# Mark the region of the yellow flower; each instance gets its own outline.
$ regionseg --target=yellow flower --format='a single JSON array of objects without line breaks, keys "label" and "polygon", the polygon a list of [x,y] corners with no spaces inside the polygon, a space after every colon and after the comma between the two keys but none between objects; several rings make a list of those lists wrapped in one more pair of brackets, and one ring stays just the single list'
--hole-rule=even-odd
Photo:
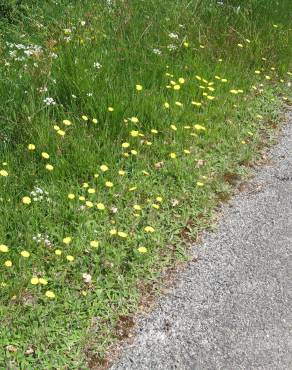
[{"label": "yellow flower", "polygon": [[176,84],[173,86],[174,91],[175,90],[178,90],[182,87],[180,85]]},{"label": "yellow flower", "polygon": [[110,188],[113,187],[113,183],[109,181],[106,181],[105,184],[105,186]]},{"label": "yellow flower", "polygon": [[123,142],[125,143],[122,143],[122,147],[125,148],[127,148],[131,145],[127,142]]},{"label": "yellow flower", "polygon": [[180,77],[178,81],[179,81],[180,84],[184,84],[185,83],[185,79],[181,77]]},{"label": "yellow flower", "polygon": [[137,248],[138,252],[143,254],[146,253],[148,252],[146,251],[148,251],[146,247],[142,246],[141,245],[138,249]]},{"label": "yellow flower", "polygon": [[237,46],[241,48],[243,48],[243,45],[240,43],[238,43]]},{"label": "yellow flower", "polygon": [[59,131],[60,129],[61,128],[57,125],[55,125],[53,126],[54,130]]},{"label": "yellow flower", "polygon": [[71,193],[69,195],[68,193],[68,198],[71,200],[75,198],[75,195]]},{"label": "yellow flower", "polygon": [[133,155],[137,155],[138,154],[136,150],[131,150],[131,154]]},{"label": "yellow flower", "polygon": [[234,94],[238,94],[238,90],[234,89],[232,89],[231,88],[230,93]]},{"label": "yellow flower", "polygon": [[163,201],[163,198],[159,196],[157,198],[156,196],[156,201],[160,203]]},{"label": "yellow flower", "polygon": [[97,191],[93,188],[90,188],[87,190],[89,194],[93,194]]},{"label": "yellow flower", "polygon": [[0,246],[0,252],[6,253],[10,250],[9,249],[6,245],[2,244]]},{"label": "yellow flower", "polygon": [[156,230],[154,228],[150,226],[146,226],[144,229],[145,232],[150,233],[152,233]]},{"label": "yellow flower", "polygon": [[185,42],[183,43],[184,47],[188,48],[189,47],[189,43],[187,42]]},{"label": "yellow flower", "polygon": [[74,261],[74,257],[71,255],[67,255],[66,258],[69,262],[73,262]]},{"label": "yellow flower", "polygon": [[28,150],[32,150],[32,151],[36,149],[35,145],[33,144],[28,144]]},{"label": "yellow flower", "polygon": [[132,137],[136,137],[139,136],[139,131],[133,130],[130,132],[130,134]]},{"label": "yellow flower", "polygon": [[143,86],[139,84],[136,84],[136,89],[137,91],[141,91],[143,88]]},{"label": "yellow flower", "polygon": [[165,102],[164,105],[164,107],[168,109],[170,106],[168,102]]},{"label": "yellow flower", "polygon": [[175,159],[177,157],[176,153],[170,153],[170,158]]},{"label": "yellow flower", "polygon": [[82,119],[85,121],[88,121],[88,117],[86,115],[82,115]]},{"label": "yellow flower", "polygon": [[255,74],[260,74],[262,72],[259,70],[255,70]]},{"label": "yellow flower", "polygon": [[95,240],[91,241],[90,242],[90,246],[94,248],[98,248],[99,246],[99,241]]},{"label": "yellow flower", "polygon": [[83,183],[82,187],[84,188],[88,188],[89,186],[89,184],[87,183]]},{"label": "yellow flower", "polygon": [[193,100],[191,104],[199,107],[202,106],[202,103],[194,101]]},{"label": "yellow flower", "polygon": [[151,129],[151,133],[156,134],[158,134],[158,130],[154,129]]},{"label": "yellow flower", "polygon": [[270,76],[266,75],[265,78],[266,80],[270,80],[272,78]]},{"label": "yellow flower", "polygon": [[171,126],[170,126],[172,130],[177,131],[177,127],[176,126],[172,124]]},{"label": "yellow flower", "polygon": [[20,253],[22,257],[27,258],[31,255],[30,254],[29,252],[24,250],[25,251],[21,251],[21,253]]},{"label": "yellow flower", "polygon": [[8,260],[4,262],[4,265],[7,267],[12,267],[12,261],[10,260]]},{"label": "yellow flower", "polygon": [[200,81],[201,80],[203,79],[199,76],[197,75],[196,74],[195,78]]},{"label": "yellow flower", "polygon": [[45,296],[50,299],[54,299],[55,297],[55,293],[51,291],[46,291]]},{"label": "yellow flower", "polygon": [[127,238],[128,236],[128,234],[124,232],[120,231],[119,230],[117,234],[122,238]]},{"label": "yellow flower", "polygon": [[52,171],[54,168],[51,164],[47,164],[45,167],[48,171]]},{"label": "yellow flower", "polygon": [[121,170],[119,170],[118,173],[120,176],[124,176],[125,175],[125,171]]},{"label": "yellow flower", "polygon": [[63,238],[63,243],[67,245],[68,245],[72,242],[72,238],[69,236]]},{"label": "yellow flower", "polygon": [[221,82],[226,83],[228,80],[224,78],[223,79],[222,77]]},{"label": "yellow flower", "polygon": [[141,211],[142,207],[141,209],[141,206],[136,204],[136,205],[133,206],[133,209],[139,211]]},{"label": "yellow flower", "polygon": [[108,107],[108,111],[111,112],[115,111],[114,110],[114,108],[112,107]]},{"label": "yellow flower", "polygon": [[31,198],[27,196],[26,196],[22,198],[22,203],[27,204],[27,205],[31,203]]},{"label": "yellow flower", "polygon": [[70,120],[65,120],[67,119],[63,120],[63,124],[67,126],[70,126],[72,124]]},{"label": "yellow flower", "polygon": [[191,152],[189,150],[185,149],[182,151],[186,154],[190,154]]},{"label": "yellow flower", "polygon": [[42,152],[41,155],[44,159],[49,159],[49,157],[50,157],[48,153],[44,152]]},{"label": "yellow flower", "polygon": [[65,135],[65,131],[63,130],[58,130],[57,133],[58,134],[61,136],[64,136]]},{"label": "yellow flower", "polygon": [[92,208],[93,207],[93,203],[90,201],[86,201],[85,203],[88,208]]},{"label": "yellow flower", "polygon": [[48,283],[48,281],[47,280],[43,278],[40,278],[38,279],[40,284],[45,285],[49,284]]},{"label": "yellow flower", "polygon": [[32,285],[37,285],[39,282],[39,278],[37,277],[32,277],[30,281]]},{"label": "yellow flower", "polygon": [[110,235],[116,235],[117,234],[117,230],[115,229],[111,229],[110,231]]},{"label": "yellow flower", "polygon": [[103,203],[97,203],[96,205],[97,209],[101,210],[105,210],[105,207]]},{"label": "yellow flower", "polygon": [[140,120],[136,117],[131,117],[130,120],[132,123],[138,123],[139,121]]},{"label": "yellow flower", "polygon": [[5,170],[0,170],[0,176],[7,177],[8,176],[8,172]]},{"label": "yellow flower", "polygon": [[108,166],[106,165],[101,165],[100,168],[102,172],[105,172],[109,170]]},{"label": "yellow flower", "polygon": [[153,205],[152,203],[152,207],[156,209],[159,209],[161,207],[159,205],[154,203]]},{"label": "yellow flower", "polygon": [[92,122],[96,124],[98,122],[96,118],[94,118],[93,117]]},{"label": "yellow flower", "polygon": [[200,182],[195,183],[198,184],[196,185],[200,187],[204,186],[204,183]]},{"label": "yellow flower", "polygon": [[83,196],[79,196],[79,200],[81,201],[85,201],[85,197]]},{"label": "yellow flower", "polygon": [[197,124],[195,124],[194,127],[196,130],[201,131],[206,131],[206,128],[204,126]]},{"label": "yellow flower", "polygon": [[207,94],[207,99],[212,100],[216,99],[215,98],[214,96],[208,95]]},{"label": "yellow flower", "polygon": [[62,251],[60,249],[56,249],[55,252],[55,253],[57,256],[61,256],[62,255]]}]

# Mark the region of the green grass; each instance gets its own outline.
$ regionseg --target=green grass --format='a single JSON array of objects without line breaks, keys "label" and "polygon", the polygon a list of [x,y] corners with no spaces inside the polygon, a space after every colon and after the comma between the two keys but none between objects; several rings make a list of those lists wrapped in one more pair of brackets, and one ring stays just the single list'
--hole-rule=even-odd
[{"label": "green grass", "polygon": [[[291,1],[224,1],[223,6],[214,1],[185,0],[105,1],[0,1],[1,58],[0,69],[0,174],[9,176],[0,176],[1,198],[0,244],[5,245],[0,252],[0,369],[88,369],[90,357],[103,356],[109,345],[116,339],[115,326],[120,316],[136,310],[139,304],[141,283],[157,281],[164,269],[187,257],[187,242],[181,238],[181,230],[189,225],[189,238],[193,240],[201,229],[211,226],[213,210],[231,189],[227,174],[245,175],[248,170],[243,166],[256,158],[269,136],[274,122],[278,121],[283,102],[289,100],[291,45],[289,41]],[[30,282],[33,277],[46,279],[35,285]],[[45,98],[52,98],[55,104],[46,105]],[[23,197],[30,197],[31,204],[23,204]],[[70,244],[62,243],[65,237],[73,238]],[[56,296],[52,300],[46,296],[48,290]],[[91,240],[100,242],[97,248],[90,245]],[[95,206],[101,202],[106,208],[102,211]],[[110,235],[112,229],[126,234]],[[146,226],[151,226],[155,232],[145,232]],[[41,152],[49,153],[49,160],[42,157]],[[22,251],[30,252],[28,258],[21,256]],[[101,164],[109,167],[105,173],[100,168]],[[36,150],[28,150],[28,144],[33,144]],[[52,171],[45,169],[47,164],[54,166]],[[71,126],[64,125],[63,120],[70,120]],[[129,148],[122,148],[122,143],[130,143]],[[106,181],[112,182],[113,187],[106,187]],[[13,262],[11,267],[4,266],[7,261]],[[68,199],[68,194],[74,194],[74,199]],[[132,209],[138,204],[142,210]],[[66,256],[75,257],[69,262]],[[144,87],[139,92],[136,85]]]}]

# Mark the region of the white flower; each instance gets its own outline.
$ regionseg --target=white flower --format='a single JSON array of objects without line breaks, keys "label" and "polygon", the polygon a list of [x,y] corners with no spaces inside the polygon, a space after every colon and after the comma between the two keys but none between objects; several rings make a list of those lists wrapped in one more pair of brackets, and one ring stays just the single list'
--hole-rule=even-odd
[{"label": "white flower", "polygon": [[56,103],[53,98],[49,97],[46,97],[43,101],[47,106],[53,105],[57,104]]},{"label": "white flower", "polygon": [[169,33],[169,35],[168,36],[173,39],[178,39],[178,35],[175,33]]},{"label": "white flower", "polygon": [[99,69],[103,66],[98,62],[96,62],[93,64],[94,68]]},{"label": "white flower", "polygon": [[162,54],[161,50],[160,50],[156,48],[154,48],[153,51],[154,54],[161,55]]},{"label": "white flower", "polygon": [[92,279],[91,275],[87,273],[83,273],[82,276],[85,283],[91,283]]}]

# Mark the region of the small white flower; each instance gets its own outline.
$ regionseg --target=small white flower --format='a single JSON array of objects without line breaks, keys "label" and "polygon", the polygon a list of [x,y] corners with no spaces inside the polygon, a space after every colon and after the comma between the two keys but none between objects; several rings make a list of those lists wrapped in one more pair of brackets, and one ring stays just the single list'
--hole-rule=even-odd
[{"label": "small white flower", "polygon": [[92,279],[91,275],[87,273],[83,273],[82,276],[85,283],[91,283]]},{"label": "small white flower", "polygon": [[93,64],[94,68],[99,69],[103,66],[98,62],[96,62]]}]

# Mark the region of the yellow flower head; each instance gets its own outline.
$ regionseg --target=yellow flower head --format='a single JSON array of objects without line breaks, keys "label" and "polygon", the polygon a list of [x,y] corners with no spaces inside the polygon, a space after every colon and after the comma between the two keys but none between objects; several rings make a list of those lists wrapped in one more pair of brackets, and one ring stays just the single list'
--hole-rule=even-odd
[{"label": "yellow flower head", "polygon": [[55,253],[57,256],[61,256],[62,255],[62,251],[60,249],[56,249],[55,252]]},{"label": "yellow flower head", "polygon": [[177,157],[176,153],[173,153],[173,152],[169,154],[170,158],[175,159]]},{"label": "yellow flower head", "polygon": [[10,250],[9,249],[6,245],[2,244],[0,246],[0,252],[5,253],[6,253]]},{"label": "yellow flower head", "polygon": [[20,253],[22,257],[27,258],[31,255],[30,254],[28,251],[24,250],[22,251],[20,252],[22,253]]},{"label": "yellow flower head", "polygon": [[37,277],[32,277],[30,281],[32,285],[37,285],[39,282],[39,278]]},{"label": "yellow flower head", "polygon": [[131,145],[127,142],[123,142],[125,143],[122,143],[122,147],[125,148],[127,148]]},{"label": "yellow flower head", "polygon": [[50,299],[54,299],[55,297],[55,293],[51,291],[46,291],[45,296]]},{"label": "yellow flower head", "polygon": [[81,117],[84,121],[88,121],[88,117],[86,115],[82,115],[82,117]]},{"label": "yellow flower head", "polygon": [[73,123],[69,120],[65,120],[67,119],[63,120],[63,123],[65,126],[69,126]]},{"label": "yellow flower head", "polygon": [[101,171],[104,172],[108,171],[109,169],[107,165],[101,165],[100,168]]},{"label": "yellow flower head", "polygon": [[128,236],[128,234],[124,232],[120,231],[118,231],[117,235],[118,233],[118,237],[119,236],[122,238],[127,238]]},{"label": "yellow flower head", "polygon": [[109,181],[106,181],[105,184],[105,186],[110,188],[113,187],[113,183]]},{"label": "yellow flower head", "polygon": [[86,201],[85,203],[88,208],[92,208],[93,206],[93,202],[89,201]]},{"label": "yellow flower head", "polygon": [[99,246],[99,241],[95,240],[91,241],[90,242],[90,246],[94,248],[98,248]]},{"label": "yellow flower head", "polygon": [[44,152],[42,152],[41,155],[44,159],[49,159],[49,157],[50,157],[48,153]]},{"label": "yellow flower head", "polygon": [[22,203],[27,204],[27,205],[31,203],[31,198],[27,196],[26,196],[22,198]]},{"label": "yellow flower head", "polygon": [[147,251],[148,251],[146,247],[142,246],[141,246],[137,249],[138,251],[138,252],[142,254],[147,253]]},{"label": "yellow flower head", "polygon": [[98,210],[105,210],[105,205],[102,203],[97,203],[96,206]]},{"label": "yellow flower head", "polygon": [[73,193],[69,193],[71,194],[68,194],[68,199],[72,200],[73,198],[74,200],[75,196]]},{"label": "yellow flower head", "polygon": [[125,175],[125,171],[123,170],[119,170],[118,173],[120,176],[124,176]]},{"label": "yellow flower head", "polygon": [[35,145],[33,144],[28,144],[28,150],[31,150],[32,151],[36,149]]},{"label": "yellow flower head", "polygon": [[0,176],[7,177],[8,176],[8,172],[5,170],[0,170]]},{"label": "yellow flower head", "polygon": [[4,262],[5,267],[12,267],[12,261],[10,260],[8,260]]},{"label": "yellow flower head", "polygon": [[45,167],[48,171],[52,171],[54,168],[51,164],[47,164]]},{"label": "yellow flower head", "polygon": [[93,194],[97,191],[93,188],[90,188],[87,190],[89,194]]},{"label": "yellow flower head", "polygon": [[194,127],[196,130],[201,131],[206,131],[206,128],[203,126],[199,124],[195,124]]},{"label": "yellow flower head", "polygon": [[176,84],[173,86],[174,91],[175,90],[178,90],[182,87],[180,85]]},{"label": "yellow flower head", "polygon": [[72,238],[69,236],[63,238],[63,243],[67,245],[68,245],[72,242]]},{"label": "yellow flower head", "polygon": [[58,134],[61,136],[64,136],[65,135],[65,131],[63,130],[58,130],[57,133]]},{"label": "yellow flower head", "polygon": [[138,123],[139,121],[140,120],[136,117],[131,117],[130,120],[132,123]]},{"label": "yellow flower head", "polygon": [[144,229],[145,232],[150,233],[152,233],[156,230],[154,228],[150,226],[146,226]]},{"label": "yellow flower head", "polygon": [[136,84],[136,89],[137,91],[141,91],[143,88],[143,86],[139,84]]},{"label": "yellow flower head", "polygon": [[48,283],[48,281],[47,280],[43,278],[39,278],[39,283],[43,285],[47,285]]},{"label": "yellow flower head", "polygon": [[71,255],[67,255],[66,258],[69,262],[73,262],[75,258]]}]

